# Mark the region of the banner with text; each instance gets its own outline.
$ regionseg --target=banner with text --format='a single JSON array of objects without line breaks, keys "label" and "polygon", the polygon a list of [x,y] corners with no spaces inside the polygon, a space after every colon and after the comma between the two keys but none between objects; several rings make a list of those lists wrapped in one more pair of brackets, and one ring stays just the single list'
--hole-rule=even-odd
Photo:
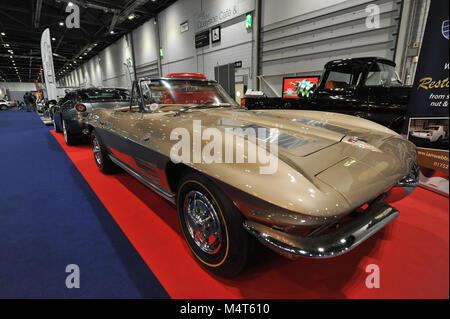
[{"label": "banner with text", "polygon": [[42,62],[44,73],[45,85],[46,89],[46,93],[48,100],[52,100],[52,99],[56,100],[57,96],[56,91],[56,83],[51,45],[50,32],[49,28],[46,28],[42,34],[41,39],[41,52]]},{"label": "banner with text", "polygon": [[408,112],[409,112],[408,139],[418,146],[418,162],[421,167],[421,183],[448,194],[449,142],[449,111],[448,107],[449,99],[449,36],[448,32],[449,22],[449,2],[445,0],[432,0],[430,6],[414,84],[414,88],[409,101]]}]

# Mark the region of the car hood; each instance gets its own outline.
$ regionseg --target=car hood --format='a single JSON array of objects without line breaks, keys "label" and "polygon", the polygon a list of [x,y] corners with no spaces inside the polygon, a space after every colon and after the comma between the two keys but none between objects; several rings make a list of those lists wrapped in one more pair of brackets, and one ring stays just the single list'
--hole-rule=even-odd
[{"label": "car hood", "polygon": [[[270,139],[270,143],[260,145],[258,137],[246,137],[250,143],[243,143],[247,149],[252,145],[258,150],[265,149],[270,158],[276,160],[277,166],[273,174],[261,173],[262,164],[249,162],[239,163],[234,156],[232,162],[197,162],[191,157],[185,164],[209,176],[228,187],[290,211],[312,216],[336,216],[345,214],[372,200],[404,177],[410,170],[416,155],[414,145],[396,133],[378,124],[364,119],[337,113],[310,111],[280,110],[269,110],[251,111],[235,108],[212,108],[190,110],[179,114],[172,112],[118,114],[126,117],[115,115],[118,111],[102,109],[93,111],[90,123],[95,126],[100,118],[111,116],[110,120],[114,122],[119,118],[123,119],[116,124],[127,130],[130,139],[138,140],[140,144],[172,159],[172,152],[185,132],[191,135],[198,131],[200,135],[201,150],[205,150],[207,145],[213,140],[212,136],[218,132],[221,139],[220,150],[232,149],[237,154],[235,139],[226,137],[241,134],[239,129],[277,129],[278,145],[277,152],[272,152],[270,146],[276,143],[276,139]],[[190,152],[194,156],[194,137],[190,136]],[[235,204],[240,201],[234,196],[230,196]],[[209,127],[219,129],[208,132]],[[205,137],[205,133],[211,133],[209,139]]]},{"label": "car hood", "polygon": [[[287,188],[292,186],[288,179],[294,180],[297,173],[304,179],[307,192],[314,191],[316,198],[320,198],[324,204],[321,213],[316,209],[307,213],[323,215],[332,214],[326,211],[332,204],[325,197],[329,196],[345,210],[353,209],[374,198],[408,174],[415,160],[416,153],[414,145],[396,133],[371,121],[336,113],[309,111],[272,110],[250,111],[224,108],[220,109],[195,110],[184,113],[170,122],[169,126],[185,126],[190,131],[194,120],[200,121],[202,130],[212,127],[220,129],[224,134],[236,134],[236,129],[256,128],[277,128],[278,146],[277,156],[280,162],[276,175],[277,180],[285,178],[286,184],[276,182],[272,176],[273,184],[288,192]],[[220,166],[211,167],[199,165],[196,168],[214,176]],[[253,174],[250,180],[259,180],[264,186],[271,182],[263,177]],[[234,178],[223,171],[221,178],[233,183]],[[243,183],[237,183],[240,189],[248,191],[248,184],[245,180]],[[282,201],[274,198],[271,202],[281,205]],[[252,187],[262,190],[256,181]],[[272,194],[264,198],[273,199],[273,189]],[[286,199],[285,208],[289,208]],[[315,200],[316,208],[320,206]],[[261,190],[255,193],[261,194]]]}]

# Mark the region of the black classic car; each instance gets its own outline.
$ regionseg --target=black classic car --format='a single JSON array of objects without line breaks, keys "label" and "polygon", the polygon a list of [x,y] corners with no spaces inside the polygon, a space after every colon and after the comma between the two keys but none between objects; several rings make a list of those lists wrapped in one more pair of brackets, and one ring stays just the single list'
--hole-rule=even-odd
[{"label": "black classic car", "polygon": [[53,124],[56,132],[64,132],[65,141],[69,146],[81,138],[84,138],[83,132],[84,126],[84,120],[90,112],[97,108],[112,108],[121,107],[129,105],[129,90],[118,88],[89,88],[71,91],[67,93],[65,97],[56,105],[52,107],[52,114]]},{"label": "black classic car", "polygon": [[327,111],[348,114],[371,120],[399,132],[402,128],[405,118],[408,100],[412,87],[403,85],[395,71],[395,63],[387,59],[374,57],[357,58],[336,60],[328,62],[317,86],[313,88],[309,97],[294,99],[272,98],[245,98],[245,106],[249,109],[274,109],[272,108],[314,110]]}]

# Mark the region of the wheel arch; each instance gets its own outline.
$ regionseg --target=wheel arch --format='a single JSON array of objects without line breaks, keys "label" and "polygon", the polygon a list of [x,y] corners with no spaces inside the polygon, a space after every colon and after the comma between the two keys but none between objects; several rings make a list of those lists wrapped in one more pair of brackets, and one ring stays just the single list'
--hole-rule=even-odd
[{"label": "wheel arch", "polygon": [[190,172],[201,175],[207,179],[221,192],[227,197],[239,212],[244,219],[246,215],[241,211],[241,210],[234,200],[232,194],[227,190],[230,186],[226,187],[223,182],[219,182],[214,178],[183,163],[174,163],[171,161],[169,161],[166,166],[166,175],[167,183],[171,192],[176,195],[181,181],[181,176],[186,173]]}]

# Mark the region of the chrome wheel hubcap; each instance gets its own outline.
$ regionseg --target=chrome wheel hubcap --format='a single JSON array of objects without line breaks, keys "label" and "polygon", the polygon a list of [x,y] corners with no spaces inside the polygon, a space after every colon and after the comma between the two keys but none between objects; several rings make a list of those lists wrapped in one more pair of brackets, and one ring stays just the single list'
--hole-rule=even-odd
[{"label": "chrome wheel hubcap", "polygon": [[64,121],[63,123],[63,132],[66,143],[67,141],[67,131]]},{"label": "chrome wheel hubcap", "polygon": [[95,159],[98,165],[101,165],[101,150],[99,145],[96,139],[97,138],[94,138],[92,144],[94,145],[92,146]]},{"label": "chrome wheel hubcap", "polygon": [[189,234],[197,246],[204,252],[208,254],[213,254],[220,250],[222,243],[222,234],[220,218],[215,208],[206,196],[200,192],[193,189],[186,194],[183,207],[184,217]]}]

